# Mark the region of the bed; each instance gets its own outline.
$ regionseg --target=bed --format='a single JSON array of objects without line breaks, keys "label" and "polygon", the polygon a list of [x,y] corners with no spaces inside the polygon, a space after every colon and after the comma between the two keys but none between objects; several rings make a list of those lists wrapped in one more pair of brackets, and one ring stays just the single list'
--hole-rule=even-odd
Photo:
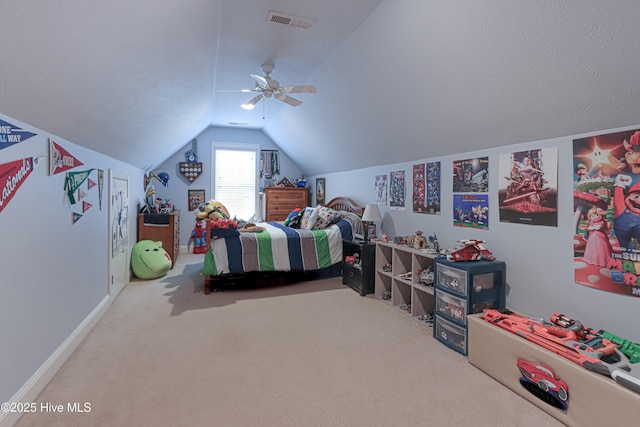
[{"label": "bed", "polygon": [[361,217],[364,209],[348,197],[336,197],[323,206],[342,213],[342,218],[322,229],[307,230],[303,228],[297,229],[289,227],[282,222],[262,222],[254,225],[264,230],[253,232],[239,232],[235,230],[212,230],[207,220],[206,247],[205,259],[202,273],[205,278],[204,294],[209,294],[213,290],[220,290],[225,282],[233,282],[249,278],[260,280],[275,276],[280,284],[288,276],[301,273],[312,273],[310,277],[333,277],[341,275],[342,249],[342,239],[353,239],[354,234],[362,234],[362,226]]}]

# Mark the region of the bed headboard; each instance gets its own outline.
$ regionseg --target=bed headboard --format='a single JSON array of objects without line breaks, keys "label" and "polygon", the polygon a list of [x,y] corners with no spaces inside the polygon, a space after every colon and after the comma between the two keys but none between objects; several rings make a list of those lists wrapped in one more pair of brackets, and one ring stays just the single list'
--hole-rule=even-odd
[{"label": "bed headboard", "polygon": [[347,197],[336,197],[324,205],[327,207],[336,210],[351,212],[356,214],[362,216],[364,209],[351,199]]}]

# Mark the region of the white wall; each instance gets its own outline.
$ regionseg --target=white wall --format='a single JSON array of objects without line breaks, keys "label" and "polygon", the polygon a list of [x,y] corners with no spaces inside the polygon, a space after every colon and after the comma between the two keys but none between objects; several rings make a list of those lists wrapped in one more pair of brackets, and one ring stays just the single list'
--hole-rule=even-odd
[{"label": "white wall", "polygon": [[[339,196],[347,196],[362,204],[375,203],[374,177],[404,169],[407,183],[406,211],[392,211],[386,206],[380,206],[383,217],[382,230],[390,236],[414,234],[417,229],[428,235],[435,232],[442,247],[454,248],[460,239],[478,238],[486,241],[488,247],[497,258],[506,262],[509,291],[507,299],[508,307],[535,317],[548,319],[555,311],[580,320],[587,326],[610,331],[636,342],[640,342],[640,298],[614,294],[579,285],[574,283],[573,236],[573,164],[573,139],[592,135],[594,133],[570,136],[436,158],[429,158],[428,137],[425,137],[424,158],[408,163],[390,164],[347,172],[326,174],[310,177],[309,182],[314,189],[316,177],[326,177],[326,200]],[[534,226],[500,222],[498,211],[498,164],[500,154],[546,147],[558,147],[558,227]],[[490,174],[490,190],[489,197],[490,219],[489,230],[477,230],[453,226],[452,200],[453,182],[452,161],[489,156]],[[413,165],[427,161],[441,161],[441,189],[442,211],[441,216],[412,213],[410,185]],[[634,127],[600,131],[595,135],[638,128]]]},{"label": "white wall", "polygon": [[[262,131],[257,130],[213,127],[209,127],[196,137],[199,161],[203,163],[203,172],[197,179],[192,182],[187,181],[178,171],[178,162],[185,162],[185,152],[191,149],[191,142],[187,143],[172,156],[154,170],[159,171],[167,171],[171,177],[168,187],[163,187],[157,180],[153,180],[157,197],[170,200],[180,212],[180,244],[186,247],[195,224],[195,213],[188,210],[188,189],[204,189],[207,200],[213,197],[211,185],[211,148],[213,143],[218,142],[245,143],[258,144],[262,150],[274,150],[279,149]],[[301,177],[302,173],[298,167],[288,158],[284,152],[280,150],[280,179],[286,177],[290,180]]]},{"label": "white wall", "polygon": [[82,171],[93,168],[104,170],[105,178],[101,211],[97,199],[96,191],[91,192],[93,206],[73,225],[71,219],[71,210],[64,188],[65,173],[48,176],[48,157],[43,157],[0,214],[0,264],[0,336],[2,340],[0,347],[0,402],[8,402],[108,295],[108,176],[110,168],[131,176],[131,211],[129,234],[134,244],[136,235],[135,206],[142,197],[142,171],[136,168],[79,146],[1,114],[0,119],[38,135],[16,145],[0,150],[0,165],[29,157],[47,156],[48,152],[48,137],[52,138],[84,164],[70,171]]}]

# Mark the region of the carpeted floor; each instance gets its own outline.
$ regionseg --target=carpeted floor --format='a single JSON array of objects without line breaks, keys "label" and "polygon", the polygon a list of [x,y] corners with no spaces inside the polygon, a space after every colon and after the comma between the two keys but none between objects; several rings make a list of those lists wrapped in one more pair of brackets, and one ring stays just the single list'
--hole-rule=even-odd
[{"label": "carpeted floor", "polygon": [[36,413],[23,416],[16,426],[434,426],[457,425],[492,426],[551,426],[563,424],[467,363],[467,359],[433,339],[432,330],[370,296],[362,297],[335,278],[269,288],[228,291],[204,295],[200,269],[203,255],[181,254],[174,269],[163,279],[132,282],[126,287],[93,330],[41,394],[37,402],[90,404],[90,413]]}]

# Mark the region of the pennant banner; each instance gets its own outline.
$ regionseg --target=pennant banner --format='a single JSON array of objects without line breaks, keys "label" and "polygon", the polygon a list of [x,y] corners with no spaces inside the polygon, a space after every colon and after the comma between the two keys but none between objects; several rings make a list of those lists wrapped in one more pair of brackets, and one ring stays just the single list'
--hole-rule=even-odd
[{"label": "pennant banner", "polygon": [[53,141],[54,140],[49,139],[49,153],[50,167],[49,174],[52,175],[83,165],[83,163],[73,156],[58,144]]},{"label": "pennant banner", "polygon": [[101,211],[102,201],[103,192],[104,176],[104,171],[99,169],[98,172],[98,180],[99,200],[99,208]]},{"label": "pennant banner", "polygon": [[93,205],[85,201],[83,201],[83,213],[84,213],[92,207]]},{"label": "pennant banner", "polygon": [[33,169],[33,158],[26,158],[24,159],[0,165],[0,212],[6,207],[16,193],[17,191],[31,173]]},{"label": "pennant banner", "polygon": [[83,215],[73,212],[72,213],[72,225],[76,223]]},{"label": "pennant banner", "polygon": [[0,120],[0,150],[19,143],[24,141],[36,135],[35,133],[28,132],[9,123],[2,120]]},{"label": "pennant banner", "polygon": [[89,178],[87,181],[88,185],[87,189],[89,190],[93,188],[93,187],[97,185],[97,183]]},{"label": "pennant banner", "polygon": [[67,172],[67,176],[65,182],[65,191],[67,192],[69,200],[72,205],[76,203],[74,193],[84,182],[89,176],[94,169],[88,169],[90,170],[79,172]]}]

